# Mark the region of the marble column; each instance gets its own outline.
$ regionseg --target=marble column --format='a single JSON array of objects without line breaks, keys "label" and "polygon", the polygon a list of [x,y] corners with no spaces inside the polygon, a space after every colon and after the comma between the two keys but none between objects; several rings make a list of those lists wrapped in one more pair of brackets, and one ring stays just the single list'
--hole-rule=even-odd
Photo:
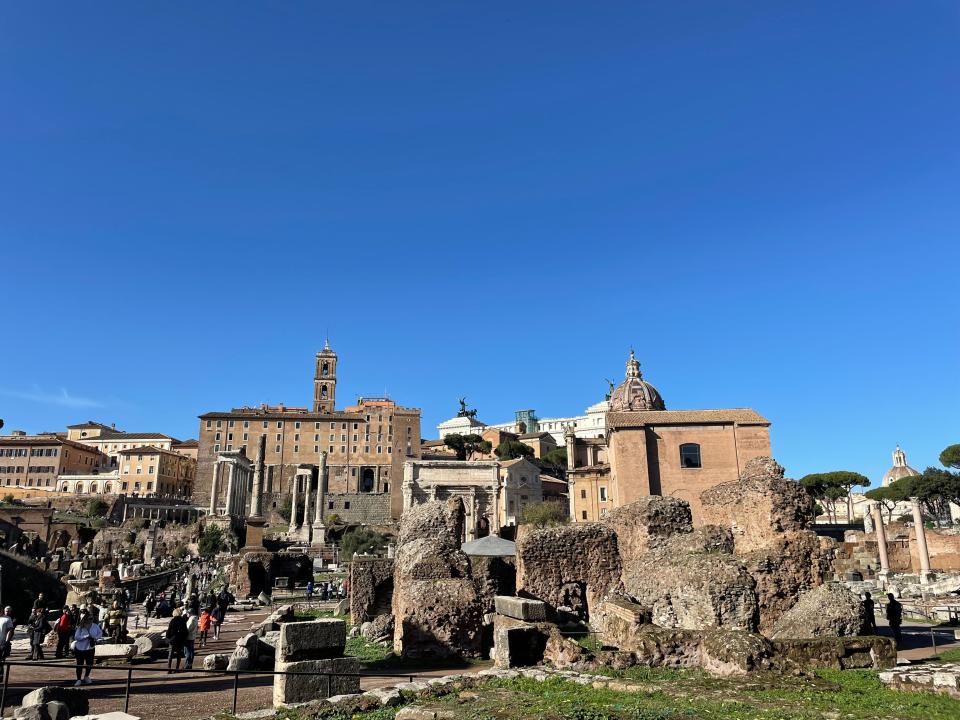
[{"label": "marble column", "polygon": [[889,564],[886,540],[886,535],[879,504],[875,502],[871,502],[869,507],[874,519],[880,566],[880,571],[879,576],[882,584],[884,584],[889,573]]},{"label": "marble column", "polygon": [[288,530],[289,533],[295,533],[297,528],[296,520],[297,516],[298,494],[298,487],[300,480],[300,475],[295,473],[292,483],[292,492],[291,511],[290,524]]},{"label": "marble column", "polygon": [[219,460],[214,462],[213,476],[211,486],[210,504],[208,514],[212,516],[215,514],[217,497],[219,490],[219,477],[221,464]]},{"label": "marble column", "polygon": [[303,479],[304,484],[303,488],[304,504],[303,521],[301,525],[301,533],[304,539],[309,543],[311,536],[311,531],[312,525],[310,520],[311,516],[311,489],[312,473],[310,474],[304,474]]},{"label": "marble column", "polygon": [[312,528],[312,545],[325,545],[325,534],[326,530],[323,521],[323,505],[325,501],[326,486],[326,475],[327,469],[326,464],[327,456],[327,452],[321,452],[319,458],[317,484],[314,506],[314,514]]},{"label": "marble column", "polygon": [[920,564],[920,583],[927,584],[931,578],[931,573],[930,562],[919,498],[915,497],[908,498],[911,501],[915,533]]},{"label": "marble column", "polygon": [[227,503],[226,514],[230,515],[234,514],[235,507],[236,485],[236,462],[228,462],[228,469],[227,494]]}]

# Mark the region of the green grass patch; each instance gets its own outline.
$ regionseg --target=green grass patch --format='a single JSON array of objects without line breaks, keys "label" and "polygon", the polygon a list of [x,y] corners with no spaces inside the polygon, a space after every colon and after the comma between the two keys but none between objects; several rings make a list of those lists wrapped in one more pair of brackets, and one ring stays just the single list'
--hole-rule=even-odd
[{"label": "green grass patch", "polygon": [[960,648],[947,650],[940,653],[936,656],[936,660],[943,662],[960,662]]}]

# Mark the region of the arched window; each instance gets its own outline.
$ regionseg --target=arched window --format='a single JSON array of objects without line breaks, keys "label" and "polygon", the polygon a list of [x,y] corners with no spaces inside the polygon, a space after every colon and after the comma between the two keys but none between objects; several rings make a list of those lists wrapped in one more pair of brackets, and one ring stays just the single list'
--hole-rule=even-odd
[{"label": "arched window", "polygon": [[326,378],[329,374],[329,366],[328,362],[325,361],[322,366],[322,376]]},{"label": "arched window", "polygon": [[108,494],[112,492],[112,486],[110,482],[106,482],[104,485],[104,493]]},{"label": "arched window", "polygon": [[64,482],[60,488],[61,492],[68,492],[68,483]]},{"label": "arched window", "polygon": [[98,486],[96,482],[91,482],[90,487],[90,493],[97,493],[98,491]]},{"label": "arched window", "polygon": [[328,395],[327,386],[322,384],[321,389],[321,399],[327,399]]},{"label": "arched window", "polygon": [[701,468],[701,460],[700,445],[695,443],[684,443],[679,446],[681,468]]}]

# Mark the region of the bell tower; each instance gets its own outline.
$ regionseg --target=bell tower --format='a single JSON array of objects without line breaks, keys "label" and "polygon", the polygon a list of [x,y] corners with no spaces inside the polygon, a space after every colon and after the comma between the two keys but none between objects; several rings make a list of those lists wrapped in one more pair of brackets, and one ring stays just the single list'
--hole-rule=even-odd
[{"label": "bell tower", "polygon": [[337,354],[331,350],[328,339],[326,339],[323,349],[316,354],[316,363],[314,387],[313,412],[333,412],[335,405],[336,375]]}]

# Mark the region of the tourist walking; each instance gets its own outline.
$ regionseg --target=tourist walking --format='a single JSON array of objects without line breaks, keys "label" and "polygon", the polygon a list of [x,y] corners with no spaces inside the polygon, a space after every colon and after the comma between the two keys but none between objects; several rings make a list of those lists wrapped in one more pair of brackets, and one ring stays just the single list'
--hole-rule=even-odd
[{"label": "tourist walking", "polygon": [[204,648],[206,644],[209,632],[212,622],[212,617],[209,608],[205,608],[200,615],[198,619],[198,627],[200,644],[200,648]]},{"label": "tourist walking", "polygon": [[28,629],[31,649],[30,656],[30,660],[38,661],[44,659],[43,644],[52,627],[46,617],[46,610],[42,607],[36,607],[28,623]]},{"label": "tourist walking", "polygon": [[123,633],[123,626],[125,617],[125,613],[122,609],[119,601],[114,601],[112,607],[107,616],[107,628],[112,641],[119,644]]},{"label": "tourist walking", "polygon": [[901,631],[903,607],[892,593],[888,593],[888,602],[886,610],[886,618],[890,627],[892,630],[896,645],[899,650],[902,638]]},{"label": "tourist walking", "polygon": [[147,596],[144,603],[144,607],[146,614],[147,618],[153,617],[153,612],[156,606],[157,602],[156,597],[153,591],[150,591]]},{"label": "tourist walking", "polygon": [[220,637],[221,627],[223,620],[223,614],[218,605],[214,605],[210,610],[211,622],[215,640],[219,640]]},{"label": "tourist walking", "polygon": [[875,614],[875,603],[869,591],[864,593],[863,605],[866,624],[865,634],[877,635],[877,632]]},{"label": "tourist walking", "polygon": [[15,627],[15,621],[12,616],[12,607],[6,606],[0,619],[0,661],[5,660],[10,654]]},{"label": "tourist walking", "polygon": [[306,585],[306,597],[308,602],[312,600],[314,592],[314,583],[312,579],[309,579]]},{"label": "tourist walking", "polygon": [[[174,611],[166,632],[166,636],[169,645],[168,656],[168,672],[172,673],[180,669],[181,660],[184,655],[184,647],[188,633],[186,621],[180,609]],[[174,670],[173,662],[175,658],[176,665]]]},{"label": "tourist walking", "polygon": [[55,656],[58,659],[69,657],[70,651],[70,643],[72,639],[75,628],[74,620],[72,616],[70,608],[65,606],[62,610],[60,618],[56,622],[55,629],[57,636],[57,644]]},{"label": "tourist walking", "polygon": [[198,616],[191,609],[187,611],[186,627],[187,633],[184,645],[185,663],[185,669],[188,670],[192,669],[195,653],[195,646],[198,629]]},{"label": "tourist walking", "polygon": [[91,684],[90,675],[93,666],[95,653],[95,643],[103,636],[99,625],[95,621],[89,611],[81,611],[80,620],[74,634],[73,648],[76,661],[76,686]]}]

